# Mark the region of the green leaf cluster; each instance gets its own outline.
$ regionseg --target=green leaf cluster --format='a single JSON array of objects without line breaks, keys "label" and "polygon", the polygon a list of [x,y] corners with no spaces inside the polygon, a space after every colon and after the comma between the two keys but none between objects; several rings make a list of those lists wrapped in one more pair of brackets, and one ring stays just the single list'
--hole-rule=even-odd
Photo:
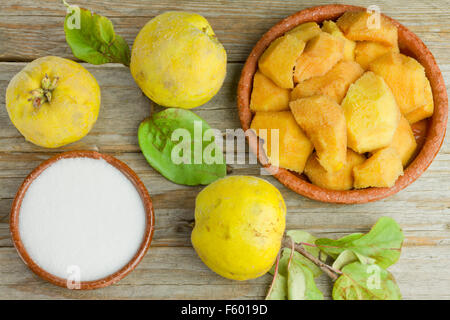
[{"label": "green leaf cluster", "polygon": [[[275,265],[269,272],[275,276],[275,283],[270,293],[267,297],[268,300],[323,300],[323,295],[316,285],[314,278],[320,276],[323,272],[314,263],[296,251],[292,252],[290,248],[284,248],[281,254],[278,265],[278,274],[275,275]],[[307,232],[300,230],[292,230],[287,232],[287,235],[291,237],[295,243],[313,243],[317,239]],[[327,258],[318,248],[303,245],[304,249],[317,258]]]},{"label": "green leaf cluster", "polygon": [[129,47],[125,40],[114,32],[114,28],[112,22],[106,17],[93,13],[87,9],[71,6],[65,3],[68,7],[68,13],[65,18],[64,25],[66,40],[72,51],[75,57],[86,62],[97,65],[108,63],[121,63],[129,67],[131,55]]},{"label": "green leaf cluster", "polygon": [[[401,294],[393,276],[386,268],[397,262],[399,258],[404,237],[401,228],[392,218],[382,216],[367,234],[355,233],[336,240],[324,238],[317,238],[301,230],[291,230],[286,233],[297,243],[309,243],[303,246],[308,252],[324,261],[323,253],[334,260],[332,267],[340,275],[334,284],[332,294],[333,300],[401,300]],[[298,252],[294,252],[293,259],[290,265],[295,265],[291,273],[286,269],[289,261],[290,249],[284,248],[279,263],[279,276],[269,298],[283,299],[310,298],[319,298],[317,287],[309,282],[321,273],[317,266]],[[314,267],[304,261],[312,263]],[[273,275],[274,268],[270,271]]]},{"label": "green leaf cluster", "polygon": [[355,233],[337,240],[322,238],[317,240],[316,244],[319,249],[336,259],[341,254],[347,250],[364,259],[369,258],[374,259],[377,264],[383,268],[387,268],[398,261],[404,237],[400,227],[392,218],[386,217],[382,217],[378,221],[372,228],[369,233],[365,234]]},{"label": "green leaf cluster", "polygon": [[364,264],[360,262],[352,262],[352,263],[345,265],[342,270],[342,274],[334,284],[333,289],[332,296],[334,300],[401,300],[401,294],[398,286],[392,274],[377,264]]}]

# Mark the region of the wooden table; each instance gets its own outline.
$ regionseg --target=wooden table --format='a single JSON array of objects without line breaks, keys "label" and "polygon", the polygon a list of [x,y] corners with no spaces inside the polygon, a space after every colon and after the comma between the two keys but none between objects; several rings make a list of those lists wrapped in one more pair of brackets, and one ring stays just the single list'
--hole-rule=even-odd
[{"label": "wooden table", "polygon": [[[80,141],[57,150],[40,148],[25,141],[9,120],[4,104],[6,87],[9,81],[27,62],[42,56],[51,55],[73,58],[71,51],[65,42],[63,27],[65,8],[59,0],[18,0],[1,2],[0,8],[0,298],[52,298],[199,299],[229,299],[264,298],[270,279],[269,275],[247,282],[230,281],[213,273],[199,260],[191,246],[190,235],[194,214],[194,200],[201,187],[180,186],[167,181],[147,164],[139,149],[136,136],[138,125],[156,106],[143,95],[133,80],[128,69],[120,65],[86,66],[98,80],[102,91],[102,106],[99,119],[90,134]],[[9,233],[8,216],[13,197],[25,176],[42,161],[59,152],[77,149],[90,149],[114,155],[135,170],[147,187],[154,201],[156,217],[156,229],[151,249],[136,270],[117,284],[104,289],[86,292],[63,289],[45,282],[30,272],[20,259],[12,245]],[[281,190],[288,208],[287,229],[306,229],[318,236],[339,237],[352,232],[366,232],[380,216],[392,216],[403,228],[406,238],[400,261],[390,269],[396,277],[405,299],[450,299],[450,142],[447,137],[437,158],[420,179],[403,191],[383,201],[362,205],[335,205],[320,203],[304,198],[285,188],[273,178],[266,178]],[[214,99],[195,111],[213,126],[222,130],[239,127],[236,105],[236,88],[242,66],[252,47],[263,33],[279,20],[302,9],[324,3],[324,1],[272,0],[265,1],[249,0],[242,1],[170,0],[147,1],[131,0],[73,0],[72,2],[112,19],[117,33],[125,37],[130,45],[143,25],[154,16],[168,10],[183,10],[197,12],[209,20],[228,53],[228,73],[223,87]],[[448,84],[450,80],[450,0],[427,2],[418,0],[376,1],[383,12],[400,21],[421,37],[433,53]],[[259,173],[259,165],[231,165],[233,174],[250,175]],[[330,296],[331,287],[327,278],[323,276],[317,280],[326,297]],[[376,3],[369,0],[349,1],[344,3],[366,6]]]}]

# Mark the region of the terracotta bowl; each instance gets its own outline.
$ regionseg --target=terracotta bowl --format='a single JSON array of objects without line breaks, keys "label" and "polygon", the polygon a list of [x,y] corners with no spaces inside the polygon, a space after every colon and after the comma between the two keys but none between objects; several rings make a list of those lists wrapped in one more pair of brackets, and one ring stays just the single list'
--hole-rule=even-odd
[{"label": "terracotta bowl", "polygon": [[[429,166],[437,154],[442,144],[445,135],[448,112],[448,101],[445,84],[441,73],[432,54],[422,41],[408,29],[393,19],[388,17],[398,28],[398,39],[401,52],[418,60],[424,67],[432,88],[435,108],[433,116],[414,125],[413,128],[420,150],[413,162],[405,169],[404,175],[399,178],[394,186],[390,188],[370,188],[358,190],[340,191],[335,191],[322,188],[310,183],[306,177],[282,168],[273,171],[273,175],[284,185],[299,194],[318,201],[344,204],[363,203],[379,200],[385,198],[398,192],[416,180]],[[259,58],[271,42],[299,24],[312,21],[320,23],[325,20],[335,20],[346,11],[355,11],[366,10],[365,8],[348,5],[326,5],[306,9],[284,19],[270,29],[257,43],[251,52],[243,68],[238,87],[238,108],[241,125],[244,131],[249,130],[253,115],[249,107],[252,88],[253,77],[257,69],[257,63]],[[271,170],[264,152],[257,152],[258,148],[262,149],[261,140],[251,133],[248,137],[250,148],[257,155],[261,164]]]},{"label": "terracotta bowl", "polygon": [[133,183],[141,197],[146,213],[146,219],[147,223],[142,242],[137,252],[128,264],[118,271],[104,278],[92,281],[81,281],[79,289],[84,290],[96,289],[108,286],[122,279],[133,270],[137,266],[144,256],[149,248],[152,239],[154,228],[154,213],[151,199],[144,185],[133,170],[129,168],[126,164],[111,156],[92,151],[69,151],[55,156],[47,160],[42,163],[28,175],[20,187],[13,202],[10,215],[10,229],[13,243],[24,263],[36,274],[42,278],[56,285],[67,288],[67,280],[53,275],[49,273],[40,267],[31,259],[24,246],[20,237],[19,228],[20,210],[23,199],[29,187],[38,176],[45,170],[54,163],[62,159],[71,158],[78,158],[82,157],[105,160],[119,170]]}]

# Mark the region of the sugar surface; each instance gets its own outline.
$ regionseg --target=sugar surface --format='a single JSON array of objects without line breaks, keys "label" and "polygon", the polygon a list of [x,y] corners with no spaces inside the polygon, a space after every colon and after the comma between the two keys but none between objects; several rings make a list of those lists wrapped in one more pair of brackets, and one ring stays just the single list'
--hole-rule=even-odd
[{"label": "sugar surface", "polygon": [[88,158],[72,158],[59,160],[41,173],[30,186],[22,202],[19,218],[19,232],[25,248],[33,260],[42,268],[48,272],[62,278],[73,278],[73,270],[79,270],[81,282],[99,279],[118,271],[129,262],[136,253],[143,239],[146,221],[145,210],[138,192],[130,181],[117,169],[105,161]]}]

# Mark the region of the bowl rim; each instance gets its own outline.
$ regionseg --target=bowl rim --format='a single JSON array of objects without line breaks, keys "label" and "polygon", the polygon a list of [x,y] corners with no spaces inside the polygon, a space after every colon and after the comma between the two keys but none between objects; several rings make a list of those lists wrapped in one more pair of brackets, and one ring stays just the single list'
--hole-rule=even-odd
[{"label": "bowl rim", "polygon": [[19,188],[13,202],[10,213],[10,231],[13,244],[22,260],[35,274],[53,284],[61,287],[68,288],[68,280],[54,275],[48,272],[35,263],[26,250],[21,239],[19,229],[19,218],[22,201],[29,187],[40,174],[56,162],[63,159],[76,158],[82,158],[103,159],[117,169],[129,179],[138,192],[140,196],[144,206],[146,214],[146,227],[140,247],[134,256],[127,264],[117,271],[103,278],[90,281],[80,281],[79,290],[88,290],[102,288],[115,283],[122,279],[136,268],[145,255],[149,248],[153,237],[155,220],[152,200],[145,186],[134,171],[123,162],[112,156],[89,150],[83,151],[67,151],[54,156],[44,161],[35,168],[25,179]]},{"label": "bowl rim", "polygon": [[[448,98],[443,76],[431,52],[417,35],[394,19],[382,14],[397,26],[399,37],[399,46],[402,52],[406,52],[420,62],[424,67],[432,89],[434,101],[434,114],[430,119],[424,144],[415,158],[405,170],[403,175],[398,178],[394,186],[390,188],[371,188],[341,191],[331,190],[319,187],[302,179],[290,171],[282,168],[275,168],[271,167],[264,152],[257,152],[262,149],[262,141],[253,133],[246,135],[251,150],[257,157],[262,166],[271,172],[274,177],[287,187],[297,193],[317,201],[342,204],[351,204],[372,202],[383,199],[400,191],[412,183],[428,168],[439,151],[445,136],[448,114]],[[259,58],[271,42],[293,28],[302,23],[315,21],[319,23],[325,20],[334,20],[347,11],[366,11],[364,7],[350,5],[332,4],[304,9],[280,21],[262,36],[253,48],[244,65],[238,85],[237,96],[237,102],[239,117],[242,129],[246,132],[250,127],[253,114],[249,107],[253,80]]]}]

